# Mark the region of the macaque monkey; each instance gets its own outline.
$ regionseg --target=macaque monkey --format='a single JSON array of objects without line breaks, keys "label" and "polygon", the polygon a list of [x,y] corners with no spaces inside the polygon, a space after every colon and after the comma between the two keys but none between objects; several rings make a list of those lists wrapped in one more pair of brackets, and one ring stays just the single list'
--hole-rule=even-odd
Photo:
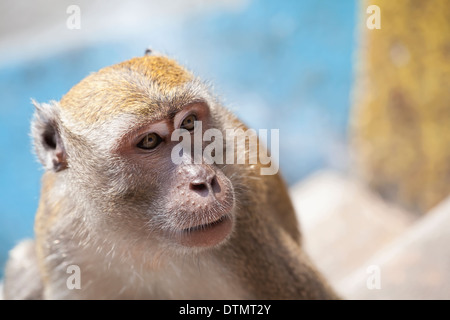
[{"label": "macaque monkey", "polygon": [[176,129],[193,136],[199,122],[203,132],[212,128],[224,132],[228,129],[247,129],[242,123],[213,97],[206,86],[190,72],[168,57],[156,54],[147,54],[94,72],[72,88],[60,101],[41,104],[34,102],[36,108],[32,131],[36,153],[44,168],[40,201],[35,220],[35,240],[26,240],[12,250],[5,274],[5,298],[10,299],[333,299],[337,297],[303,251],[297,220],[284,182],[279,174],[261,175],[262,163],[231,164],[190,161],[195,156],[190,152],[180,151],[181,163],[174,163],[171,156],[173,148],[181,142],[170,139]]}]

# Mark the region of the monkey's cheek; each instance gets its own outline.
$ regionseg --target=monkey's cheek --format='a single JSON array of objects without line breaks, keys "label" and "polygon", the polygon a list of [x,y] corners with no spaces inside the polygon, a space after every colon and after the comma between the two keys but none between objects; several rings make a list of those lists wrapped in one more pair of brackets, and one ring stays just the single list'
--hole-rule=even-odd
[{"label": "monkey's cheek", "polygon": [[184,230],[178,234],[177,241],[180,244],[186,247],[197,248],[201,248],[212,247],[220,244],[226,241],[230,235],[232,231],[233,227],[233,219],[227,215],[224,215],[218,220],[212,223],[191,228]]}]

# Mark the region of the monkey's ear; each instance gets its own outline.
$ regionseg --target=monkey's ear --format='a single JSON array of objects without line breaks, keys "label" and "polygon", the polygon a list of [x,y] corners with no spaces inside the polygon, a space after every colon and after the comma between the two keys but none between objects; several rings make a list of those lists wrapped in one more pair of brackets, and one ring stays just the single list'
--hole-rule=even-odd
[{"label": "monkey's ear", "polygon": [[35,107],[34,120],[33,118],[31,129],[35,150],[38,158],[46,170],[52,170],[56,172],[63,170],[67,168],[67,156],[60,132],[59,103],[52,100],[49,104],[45,103],[40,104],[33,100],[32,101]]},{"label": "monkey's ear", "polygon": [[146,48],[144,55],[148,56],[146,55],[152,55],[153,51],[149,46],[148,48]]}]

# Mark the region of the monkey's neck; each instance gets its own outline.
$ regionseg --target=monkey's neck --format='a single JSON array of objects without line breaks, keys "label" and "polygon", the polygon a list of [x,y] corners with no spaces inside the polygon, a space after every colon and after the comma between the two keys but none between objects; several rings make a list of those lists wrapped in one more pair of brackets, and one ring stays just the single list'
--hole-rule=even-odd
[{"label": "monkey's neck", "polygon": [[266,214],[262,210],[258,212],[259,218],[245,218],[237,224],[237,232],[223,252],[218,252],[217,256],[230,272],[238,277],[241,285],[245,287],[255,299],[337,299],[337,296],[313,265],[301,247],[298,240],[294,239],[290,233],[282,228]]}]

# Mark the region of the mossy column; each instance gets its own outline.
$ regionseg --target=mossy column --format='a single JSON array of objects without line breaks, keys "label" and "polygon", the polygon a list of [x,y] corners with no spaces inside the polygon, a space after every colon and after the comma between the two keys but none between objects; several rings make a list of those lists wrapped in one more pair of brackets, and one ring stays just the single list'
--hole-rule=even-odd
[{"label": "mossy column", "polygon": [[[355,155],[357,172],[372,188],[388,199],[416,213],[425,213],[450,194],[450,0],[379,0],[375,1],[360,1],[359,6],[359,48],[355,56],[356,75],[355,79],[351,134]],[[381,29],[369,29],[365,23],[372,14],[365,12],[371,4],[380,7]]]}]

